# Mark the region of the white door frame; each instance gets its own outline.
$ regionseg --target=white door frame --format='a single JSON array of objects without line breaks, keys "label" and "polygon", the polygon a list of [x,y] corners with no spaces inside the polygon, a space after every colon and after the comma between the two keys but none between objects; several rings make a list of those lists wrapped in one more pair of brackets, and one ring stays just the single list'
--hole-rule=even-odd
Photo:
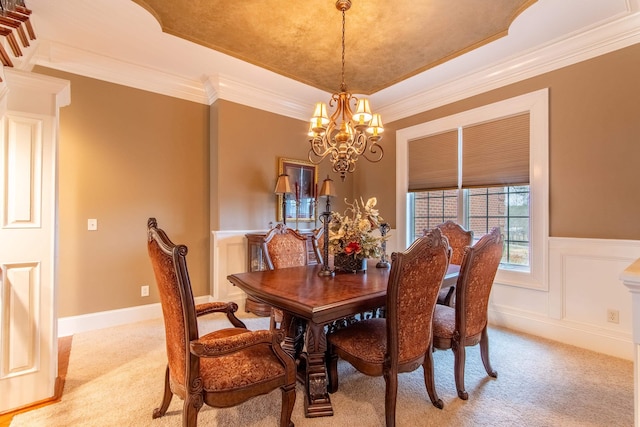
[{"label": "white door frame", "polygon": [[59,109],[70,103],[70,85],[68,81],[19,70],[4,69],[3,81],[0,85],[0,324],[0,396],[0,413],[9,411],[51,398],[55,392],[57,376],[57,315],[56,311],[57,209],[57,152]]}]

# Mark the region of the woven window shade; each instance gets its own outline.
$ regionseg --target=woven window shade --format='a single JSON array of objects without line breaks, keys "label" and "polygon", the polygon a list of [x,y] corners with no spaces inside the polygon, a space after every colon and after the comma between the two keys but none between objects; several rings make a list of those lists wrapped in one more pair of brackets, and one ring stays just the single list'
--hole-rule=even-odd
[{"label": "woven window shade", "polygon": [[408,187],[409,192],[457,188],[458,174],[457,161],[458,129],[448,132],[410,141],[408,145],[409,168]]},{"label": "woven window shade", "polygon": [[462,133],[463,144],[462,173],[462,188],[501,186],[529,184],[529,113],[526,113],[463,128]]}]

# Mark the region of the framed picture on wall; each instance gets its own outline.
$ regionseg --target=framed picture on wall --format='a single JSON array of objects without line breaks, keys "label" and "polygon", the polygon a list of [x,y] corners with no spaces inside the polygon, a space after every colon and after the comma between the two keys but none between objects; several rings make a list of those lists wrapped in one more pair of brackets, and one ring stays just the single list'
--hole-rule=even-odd
[{"label": "framed picture on wall", "polygon": [[[317,181],[317,166],[308,161],[284,158],[280,158],[278,174],[287,174],[289,178],[292,194],[287,195],[286,203],[287,223],[290,224],[296,221],[310,222],[316,220],[318,186]],[[283,196],[279,194],[278,198],[276,218],[278,222],[283,220],[282,201]]]}]

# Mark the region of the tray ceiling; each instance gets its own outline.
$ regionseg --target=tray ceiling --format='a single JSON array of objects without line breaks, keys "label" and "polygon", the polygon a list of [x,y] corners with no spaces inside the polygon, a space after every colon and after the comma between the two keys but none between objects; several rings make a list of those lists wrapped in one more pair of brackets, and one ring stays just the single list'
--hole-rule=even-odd
[{"label": "tray ceiling", "polygon": [[[165,32],[202,45],[331,93],[339,89],[341,78],[341,12],[337,10],[333,0],[311,0],[287,2],[272,0],[231,2],[220,0],[201,1],[183,0],[133,0],[152,14]],[[346,55],[345,80],[349,89],[356,93],[371,94],[506,35],[513,20],[537,0],[496,0],[488,1],[466,0],[447,1],[383,0],[353,0],[351,8],[346,12]]]}]

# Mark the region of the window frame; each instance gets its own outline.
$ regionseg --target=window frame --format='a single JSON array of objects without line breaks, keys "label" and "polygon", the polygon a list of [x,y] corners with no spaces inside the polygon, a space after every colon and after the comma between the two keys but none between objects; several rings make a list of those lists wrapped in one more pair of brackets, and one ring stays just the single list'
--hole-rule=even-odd
[{"label": "window frame", "polygon": [[516,114],[529,112],[530,116],[529,144],[530,156],[529,179],[530,193],[530,268],[528,272],[514,270],[500,269],[495,277],[497,283],[541,290],[549,290],[548,280],[549,170],[548,153],[549,125],[548,87],[540,90],[501,101],[431,121],[398,130],[396,136],[396,227],[399,247],[406,248],[409,240],[410,210],[408,192],[408,142],[415,139],[423,138],[449,130],[497,119]]}]

